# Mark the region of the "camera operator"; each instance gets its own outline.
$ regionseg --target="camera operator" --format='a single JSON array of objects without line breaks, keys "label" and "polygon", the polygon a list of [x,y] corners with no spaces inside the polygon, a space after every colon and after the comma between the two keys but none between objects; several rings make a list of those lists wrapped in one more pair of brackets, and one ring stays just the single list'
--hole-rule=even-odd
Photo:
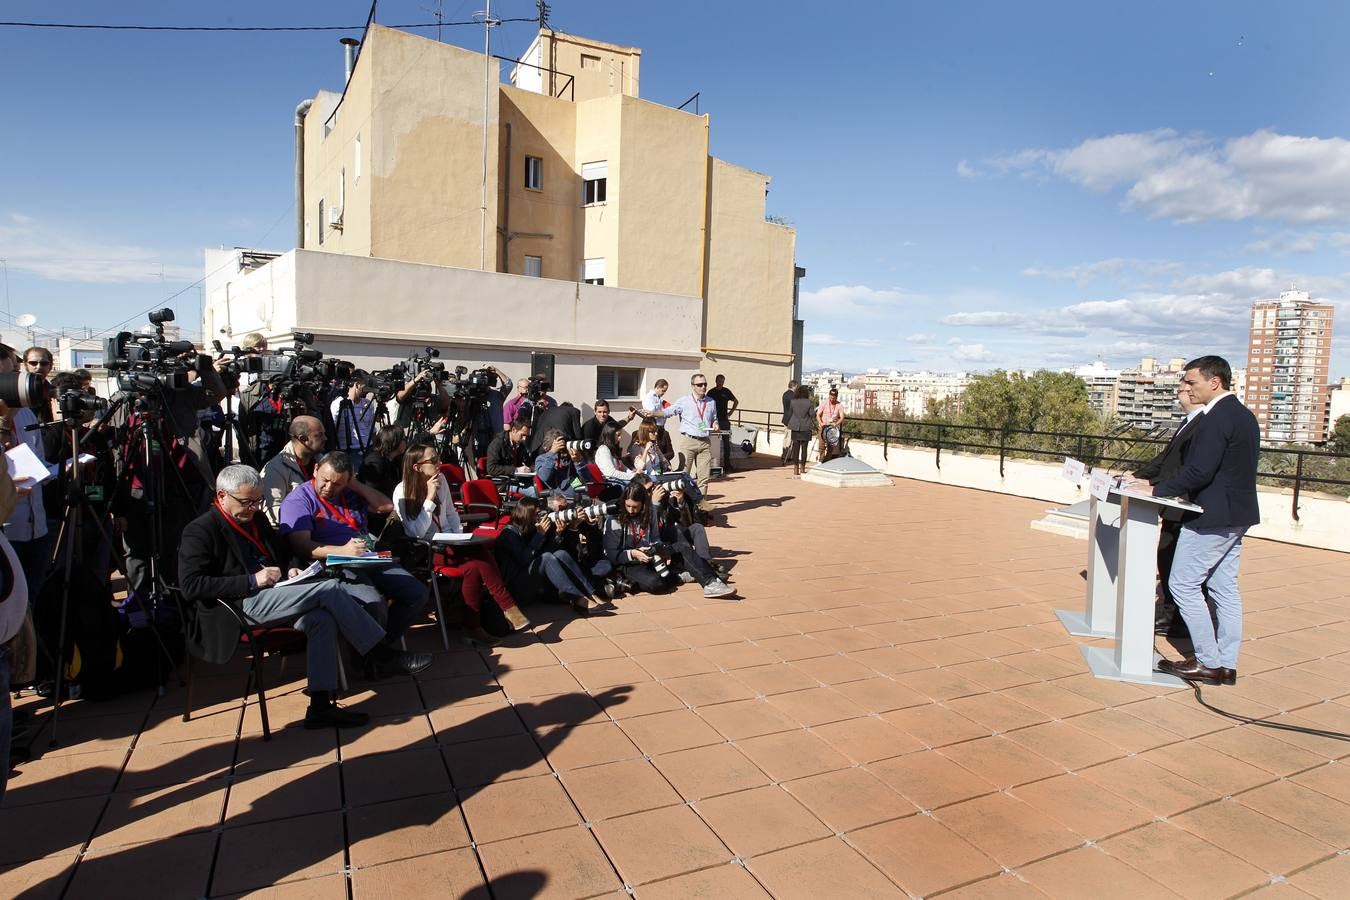
[{"label": "camera operator", "polygon": [[531,425],[528,418],[518,418],[512,421],[509,428],[495,437],[489,446],[486,454],[487,466],[487,478],[507,478],[513,475],[532,474],[534,457],[527,449],[531,432]]},{"label": "camera operator", "polygon": [[[365,500],[350,489],[353,475],[350,459],[339,450],[325,455],[316,465],[313,478],[293,490],[281,505],[280,530],[295,555],[305,561],[325,561],[329,555],[360,555],[369,551],[374,541],[368,538]],[[390,600],[385,627],[387,643],[396,643],[421,614],[427,602],[428,587],[400,566],[343,570],[344,587],[381,620],[386,620],[383,596]]]},{"label": "camera operator", "polygon": [[[3,532],[17,557],[24,576],[28,597],[37,598],[46,579],[50,558],[50,541],[42,484],[26,482],[20,485],[13,485],[15,497],[12,508],[4,519]],[[46,463],[41,430],[28,430],[39,423],[38,411],[27,407],[9,407],[0,401],[0,438],[5,452],[21,444],[27,445],[42,462]],[[4,352],[0,352],[0,374],[10,374],[17,370],[17,354],[6,345],[0,345]],[[42,374],[29,365],[29,374]]]},{"label": "camera operator", "polygon": [[351,381],[344,394],[335,398],[329,406],[334,424],[336,449],[346,452],[352,459],[354,465],[359,469],[372,440],[377,408],[377,403],[369,386],[367,373],[358,369],[353,373]]},{"label": "camera operator", "polygon": [[536,500],[526,497],[520,499],[512,510],[510,522],[499,536],[494,549],[502,572],[513,595],[532,600],[540,598],[548,585],[579,614],[586,615],[594,604],[603,603],[574,555],[564,546],[559,527],[550,516],[539,516],[539,505]]},{"label": "camera operator", "polygon": [[[294,489],[314,478],[314,462],[325,451],[326,435],[322,424],[316,417],[304,415],[295,417],[289,428],[290,441],[263,468],[262,475],[265,498],[265,511],[269,520],[275,525],[280,524],[280,509],[285,499]],[[373,512],[387,514],[392,510],[392,502],[388,495],[372,489],[358,480],[351,480],[350,490],[361,496],[364,502]]]},{"label": "camera operator", "polygon": [[[51,351],[45,347],[33,346],[23,352],[24,371],[49,381],[49,389],[54,360]],[[38,418],[45,423],[53,421],[51,410],[47,408],[37,410]]]},{"label": "camera operator", "polygon": [[494,365],[484,364],[481,368],[490,373],[496,378],[496,385],[490,388],[485,398],[486,404],[486,413],[476,425],[476,445],[480,454],[486,453],[484,449],[496,435],[503,431],[507,422],[512,421],[505,418],[505,406],[512,389],[512,380]]},{"label": "camera operator", "polygon": [[561,490],[570,496],[593,480],[589,468],[585,464],[576,442],[569,444],[563,432],[558,429],[552,429],[544,434],[543,445],[546,449],[534,461],[534,475],[546,490]]},{"label": "camera operator", "polygon": [[556,402],[544,388],[544,381],[539,378],[521,378],[516,381],[516,395],[503,404],[503,421],[509,423],[515,421],[523,415],[534,424],[538,412],[557,406]]},{"label": "camera operator", "polygon": [[[101,581],[109,574],[112,548],[104,536],[111,533],[106,500],[113,496],[116,486],[109,431],[92,429],[97,416],[108,407],[107,401],[84,392],[77,372],[62,372],[53,377],[52,415],[65,421],[68,427],[76,430],[81,453],[93,456],[95,461],[81,464],[80,474],[84,495],[98,521],[93,521],[87,516],[81,519],[80,556]],[[56,535],[61,529],[70,484],[76,473],[70,461],[72,452],[71,435],[66,427],[43,428],[44,457],[50,462],[60,464],[55,478],[43,486],[49,534]],[[65,550],[62,542],[51,556],[59,562],[64,559]],[[70,539],[70,535],[63,535],[61,541]]]}]

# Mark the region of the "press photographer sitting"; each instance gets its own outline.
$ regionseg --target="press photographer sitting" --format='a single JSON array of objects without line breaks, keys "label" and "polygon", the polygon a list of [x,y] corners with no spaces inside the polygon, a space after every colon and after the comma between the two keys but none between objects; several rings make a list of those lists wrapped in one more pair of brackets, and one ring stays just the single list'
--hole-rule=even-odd
[{"label": "press photographer sitting", "polygon": [[[314,469],[314,477],[291,492],[282,503],[280,513],[280,531],[294,554],[305,562],[324,561],[331,555],[360,555],[368,552],[373,542],[367,539],[366,502],[352,490],[352,468],[350,458],[339,450],[323,456]],[[398,641],[422,613],[427,601],[428,588],[400,566],[343,568],[344,587],[379,618],[384,619],[384,596],[390,600],[385,627],[388,641]]]},{"label": "press photographer sitting", "polygon": [[659,502],[653,492],[653,501],[664,542],[674,544],[682,541],[689,544],[700,558],[723,580],[730,581],[727,569],[713,560],[703,516],[696,503],[688,496],[691,483],[686,479],[663,482],[664,496]]},{"label": "press photographer sitting", "polygon": [[[453,502],[449,483],[441,473],[439,453],[433,445],[416,442],[404,456],[402,480],[394,489],[394,509],[406,535],[415,539],[426,540],[438,533],[463,533],[463,526]],[[485,590],[501,610],[508,623],[515,629],[529,628],[530,621],[521,611],[503,579],[494,557],[478,549],[452,546],[437,549],[437,554],[444,554],[448,562],[462,571],[461,595],[468,613],[468,624],[475,639],[486,644],[494,644],[497,639],[482,627],[481,618]]]},{"label": "press photographer sitting", "polygon": [[603,539],[607,558],[620,572],[622,576],[642,591],[655,594],[670,593],[680,580],[678,573],[682,571],[690,581],[696,581],[704,586],[704,596],[710,598],[726,597],[734,593],[734,589],[721,580],[708,562],[700,557],[690,544],[678,535],[672,534],[673,541],[664,541],[655,505],[664,499],[665,489],[657,485],[651,492],[641,483],[631,483],[624,489],[620,513],[606,521]]},{"label": "press photographer sitting", "polygon": [[599,434],[597,442],[594,446],[594,462],[608,481],[625,483],[631,481],[638,471],[624,462],[620,437],[622,430],[612,421]]},{"label": "press photographer sitting", "polygon": [[545,434],[543,444],[546,449],[535,459],[534,474],[545,490],[560,490],[569,495],[575,495],[576,491],[592,481],[592,476],[582,456],[580,448],[573,442],[570,446],[563,432],[555,428]]},{"label": "press photographer sitting", "polygon": [[234,464],[217,476],[214,507],[187,525],[179,549],[181,586],[184,599],[199,606],[193,638],[205,660],[221,663],[228,661],[240,642],[236,618],[213,604],[216,599],[227,601],[258,625],[292,625],[306,634],[309,705],[304,722],[305,728],[352,727],[367,723],[367,714],[337,708],[334,698],[339,685],[337,666],[339,633],[364,659],[370,672],[380,675],[398,672],[413,674],[430,666],[430,655],[398,652],[383,628],[371,617],[341,581],[323,578],[285,586],[277,583],[297,574],[285,544],[264,518],[256,514],[264,501],[260,475],[250,467]]},{"label": "press photographer sitting", "polygon": [[508,429],[495,437],[489,445],[486,456],[487,466],[487,477],[492,478],[507,478],[513,475],[524,475],[532,473],[534,457],[527,449],[532,426],[527,418],[517,418],[512,420]]},{"label": "press photographer sitting", "polygon": [[510,522],[497,539],[495,549],[498,563],[515,593],[523,599],[537,599],[548,585],[579,614],[586,615],[593,605],[603,602],[597,595],[594,587],[575,558],[563,545],[558,524],[548,515],[540,516],[538,501],[524,496],[518,500],[512,511]]}]

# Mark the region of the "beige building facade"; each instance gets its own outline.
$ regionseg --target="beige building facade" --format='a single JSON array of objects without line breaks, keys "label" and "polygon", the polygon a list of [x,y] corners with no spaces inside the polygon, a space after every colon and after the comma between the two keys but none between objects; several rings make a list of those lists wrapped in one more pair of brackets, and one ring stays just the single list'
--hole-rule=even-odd
[{"label": "beige building facade", "polygon": [[[769,177],[709,156],[709,118],[643,100],[639,97],[641,50],[542,30],[510,74],[513,84],[500,84],[497,59],[393,29],[371,26],[343,94],[320,91],[304,115],[302,165],[303,250],[522,276],[698,300],[700,332],[692,347],[708,375],[723,373],[746,408],[775,408],[801,351],[794,342],[795,231],[764,219]],[[645,332],[666,327],[659,308],[631,330],[616,334],[611,351],[645,344]],[[522,309],[520,315],[563,327],[570,312],[565,306]],[[441,298],[421,298],[434,322]],[[377,332],[393,325],[381,320],[358,323]]]},{"label": "beige building facade", "polygon": [[1247,367],[1246,402],[1258,420],[1263,438],[1270,443],[1321,443],[1327,439],[1330,394],[1329,375],[1334,307],[1329,304],[1312,303],[1306,291],[1290,290],[1282,293],[1278,301],[1257,302],[1252,308]]}]

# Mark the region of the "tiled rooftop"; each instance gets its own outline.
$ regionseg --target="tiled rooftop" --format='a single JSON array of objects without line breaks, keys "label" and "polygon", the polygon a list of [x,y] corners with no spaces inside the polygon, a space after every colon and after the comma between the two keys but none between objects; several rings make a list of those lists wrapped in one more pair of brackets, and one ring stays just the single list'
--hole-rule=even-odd
[{"label": "tiled rooftop", "polygon": [[[842,491],[801,483],[777,468],[762,468],[721,481],[723,525],[713,531],[745,600],[707,601],[691,586],[667,597],[625,597],[614,616],[577,619],[560,607],[532,608],[538,628],[490,652],[444,651],[419,678],[358,685],[347,704],[376,716],[369,728],[340,734],[283,727],[304,715],[301,660],[269,664],[274,740],[263,743],[255,704],[241,709],[243,662],[199,680],[204,709],[181,723],[182,688],[65,707],[61,745],[19,768],[0,814],[0,896],[75,898],[265,896],[309,898],[448,896],[583,897],[632,891],[640,897],[881,897],[885,896],[1220,897],[1266,889],[1286,896],[1345,896],[1350,855],[1350,742],[1240,724],[1199,707],[1192,693],[1094,680],[1052,610],[1082,605],[1085,543],[1029,529],[1045,503],[905,480],[890,488]],[[1205,689],[1205,699],[1235,713],[1341,732],[1350,730],[1350,555],[1250,540],[1242,564],[1247,626],[1237,687]],[[427,624],[413,641],[439,652],[439,632]]]}]

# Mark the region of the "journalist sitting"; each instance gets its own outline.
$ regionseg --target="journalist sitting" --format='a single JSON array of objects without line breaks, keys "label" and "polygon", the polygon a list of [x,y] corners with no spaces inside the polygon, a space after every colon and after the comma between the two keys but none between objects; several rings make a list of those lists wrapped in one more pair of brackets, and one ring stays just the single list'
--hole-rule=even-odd
[{"label": "journalist sitting", "polygon": [[534,472],[531,464],[534,458],[527,449],[531,428],[529,420],[525,418],[517,418],[512,421],[508,429],[494,437],[488,448],[486,456],[488,478],[507,478],[513,475],[526,475]]},{"label": "journalist sitting", "polygon": [[546,490],[560,490],[571,497],[576,491],[592,481],[592,476],[582,457],[580,449],[574,444],[570,446],[562,431],[553,429],[545,434],[543,444],[545,451],[540,453],[534,463],[534,475]]},{"label": "journalist sitting", "polygon": [[[427,443],[414,443],[404,456],[402,481],[394,488],[394,507],[405,533],[413,539],[427,540],[437,533],[463,533],[463,526],[453,502],[449,483],[440,472],[440,456],[435,446]],[[451,545],[437,550],[462,572],[460,592],[468,613],[468,624],[475,639],[486,644],[493,644],[496,638],[481,627],[481,614],[485,590],[500,609],[508,623],[515,629],[529,628],[530,622],[520,610],[505,583],[493,556],[475,547],[460,547]]]},{"label": "journalist sitting", "polygon": [[[325,448],[326,435],[320,420],[312,416],[297,416],[288,428],[289,440],[279,453],[268,461],[261,471],[266,504],[264,511],[274,526],[280,524],[280,509],[284,500],[296,488],[314,478],[314,461],[321,456]],[[392,510],[392,503],[388,496],[372,489],[357,480],[352,480],[350,487],[373,512],[386,514]]]},{"label": "journalist sitting", "polygon": [[532,438],[529,445],[530,451],[537,455],[545,451],[546,447],[545,439],[550,431],[556,430],[562,433],[566,441],[583,441],[580,411],[569,401],[564,401],[558,405],[539,412],[532,423]]},{"label": "journalist sitting", "polygon": [[652,496],[663,538],[668,543],[687,542],[702,560],[706,562],[723,581],[730,581],[729,572],[724,566],[712,560],[712,553],[702,515],[697,505],[688,495],[687,486],[691,483],[686,480],[663,483],[664,497],[659,503]]},{"label": "journalist sitting", "polygon": [[[350,458],[339,450],[323,456],[315,468],[314,477],[291,492],[282,504],[280,530],[295,555],[305,561],[324,561],[329,555],[360,555],[369,551],[371,542],[367,540],[366,502],[351,489],[352,471]],[[388,641],[398,641],[421,614],[427,602],[428,587],[400,566],[342,569],[344,586],[378,618],[384,618],[383,596],[391,601],[385,626]]]},{"label": "journalist sitting", "polygon": [[680,472],[678,480],[673,477],[676,473],[671,471],[670,461],[661,446],[659,438],[665,432],[650,422],[644,422],[639,428],[632,447],[633,467],[635,471],[644,474],[653,483],[668,483],[674,479],[683,483],[685,495],[697,505],[703,502],[703,493],[687,472]]},{"label": "journalist sitting", "polygon": [[622,576],[642,591],[655,594],[669,593],[680,580],[696,581],[703,585],[705,598],[728,597],[736,591],[719,578],[708,562],[700,557],[690,544],[678,535],[672,535],[674,542],[664,542],[655,506],[664,499],[665,489],[657,485],[650,493],[643,484],[634,482],[625,487],[620,513],[606,521],[603,539],[607,558],[620,572]]},{"label": "journalist sitting", "polygon": [[285,545],[267,521],[256,513],[264,501],[260,475],[249,466],[232,465],[218,475],[213,508],[186,525],[179,549],[181,590],[187,602],[200,604],[193,638],[206,660],[221,663],[230,659],[240,639],[237,620],[213,602],[223,599],[259,625],[292,625],[306,634],[309,705],[304,722],[306,728],[360,726],[369,716],[336,707],[338,635],[351,644],[372,669],[380,673],[415,673],[430,665],[430,655],[397,652],[381,627],[339,581],[319,578],[285,586],[277,583],[296,573]]},{"label": "journalist sitting", "polygon": [[607,480],[625,483],[631,481],[636,473],[635,469],[624,462],[621,444],[622,429],[612,422],[600,432],[594,451],[595,464]]},{"label": "journalist sitting", "polygon": [[564,547],[560,532],[565,528],[557,520],[559,516],[546,514],[540,517],[538,502],[531,498],[525,497],[518,500],[512,511],[510,522],[500,535],[494,549],[500,566],[513,590],[524,599],[537,600],[548,585],[579,614],[587,615],[593,604],[603,603],[574,556]]}]

